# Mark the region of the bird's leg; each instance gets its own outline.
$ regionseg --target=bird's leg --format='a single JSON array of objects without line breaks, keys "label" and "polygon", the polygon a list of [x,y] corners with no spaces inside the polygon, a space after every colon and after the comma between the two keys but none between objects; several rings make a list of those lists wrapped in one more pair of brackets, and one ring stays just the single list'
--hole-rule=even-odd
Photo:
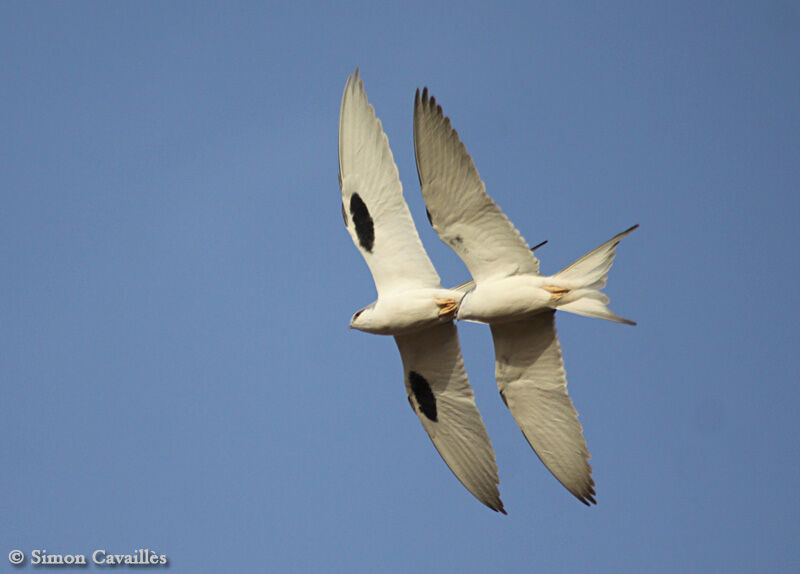
[{"label": "bird's leg", "polygon": [[435,299],[436,304],[439,306],[440,310],[438,316],[441,318],[448,318],[448,316],[454,315],[458,305],[455,299]]}]

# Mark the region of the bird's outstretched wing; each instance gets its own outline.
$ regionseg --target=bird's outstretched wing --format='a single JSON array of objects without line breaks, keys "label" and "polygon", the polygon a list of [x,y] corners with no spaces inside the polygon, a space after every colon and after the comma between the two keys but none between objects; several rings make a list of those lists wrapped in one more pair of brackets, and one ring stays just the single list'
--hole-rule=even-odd
[{"label": "bird's outstretched wing", "polygon": [[480,501],[493,510],[505,513],[498,489],[499,478],[493,448],[474,399],[474,395],[467,379],[455,325],[449,323],[407,335],[395,337],[402,359],[409,402],[444,461],[464,486]]},{"label": "bird's outstretched wing", "polygon": [[378,293],[417,287],[439,287],[440,280],[422,244],[403,196],[401,183],[387,137],[383,131],[381,124],[367,98],[357,69],[347,80],[341,104],[339,127],[339,175],[342,198],[342,216],[354,242],[366,260],[374,279]]},{"label": "bird's outstretched wing", "polygon": [[538,273],[539,263],[518,231],[489,196],[470,156],[455,130],[434,98],[428,96],[427,88],[421,93],[417,89],[414,111],[414,145],[419,178],[430,222],[442,240],[452,248],[465,263],[476,283],[488,278],[499,278],[520,273]]},{"label": "bird's outstretched wing", "polygon": [[591,467],[588,462],[590,455],[585,442],[577,413],[568,394],[561,350],[555,327],[555,311],[547,311],[523,320],[491,325],[496,357],[496,377],[501,395],[529,443],[547,468],[570,492],[585,504],[595,503],[595,493]]}]

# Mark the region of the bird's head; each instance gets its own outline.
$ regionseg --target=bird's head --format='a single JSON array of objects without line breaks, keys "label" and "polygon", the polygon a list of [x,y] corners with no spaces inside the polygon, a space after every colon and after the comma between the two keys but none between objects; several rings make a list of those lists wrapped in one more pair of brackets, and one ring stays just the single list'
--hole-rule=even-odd
[{"label": "bird's head", "polygon": [[372,304],[357,311],[351,318],[349,328],[369,332],[373,326],[371,321],[372,315],[372,311],[375,305],[374,301]]}]

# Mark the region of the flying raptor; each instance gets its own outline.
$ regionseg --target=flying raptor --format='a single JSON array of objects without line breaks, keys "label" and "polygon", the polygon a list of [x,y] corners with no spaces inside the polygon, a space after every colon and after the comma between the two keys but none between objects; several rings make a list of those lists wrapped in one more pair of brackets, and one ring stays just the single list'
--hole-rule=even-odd
[{"label": "flying raptor", "polygon": [[539,262],[521,235],[487,193],[473,161],[449,120],[426,88],[421,94],[417,89],[414,110],[414,140],[417,168],[429,220],[443,242],[450,246],[466,264],[474,281],[457,308],[456,318],[490,324],[495,349],[496,377],[501,396],[531,446],[548,469],[572,494],[585,504],[595,503],[595,493],[588,451],[576,410],[568,394],[561,349],[555,327],[555,311],[561,310],[633,325],[632,321],[616,316],[607,306],[609,299],[603,292],[619,241],[639,226],[634,226],[619,234],[554,275],[544,277],[539,270]]},{"label": "flying raptor", "polygon": [[341,105],[339,127],[339,176],[344,224],[372,273],[378,296],[376,301],[355,313],[349,327],[367,332],[394,336],[402,359],[408,401],[442,458],[461,483],[480,501],[493,510],[505,513],[498,489],[499,478],[493,448],[474,399],[464,366],[454,319],[457,307],[464,293],[463,289],[445,289],[422,244],[403,196],[401,183],[387,138],[366,95],[358,70],[347,79]]}]

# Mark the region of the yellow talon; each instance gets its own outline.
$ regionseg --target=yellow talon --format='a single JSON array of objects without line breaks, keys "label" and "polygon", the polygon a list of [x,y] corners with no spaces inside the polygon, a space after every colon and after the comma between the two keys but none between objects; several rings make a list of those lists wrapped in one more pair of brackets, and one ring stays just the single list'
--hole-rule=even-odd
[{"label": "yellow talon", "polygon": [[436,304],[440,307],[439,316],[441,318],[454,314],[457,308],[457,302],[453,299],[435,299]]},{"label": "yellow talon", "polygon": [[555,286],[549,285],[544,285],[542,288],[551,293],[551,301],[557,301],[570,291],[570,289],[562,287]]}]

